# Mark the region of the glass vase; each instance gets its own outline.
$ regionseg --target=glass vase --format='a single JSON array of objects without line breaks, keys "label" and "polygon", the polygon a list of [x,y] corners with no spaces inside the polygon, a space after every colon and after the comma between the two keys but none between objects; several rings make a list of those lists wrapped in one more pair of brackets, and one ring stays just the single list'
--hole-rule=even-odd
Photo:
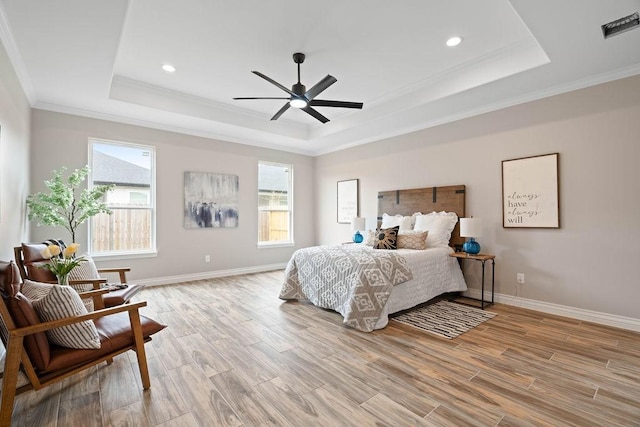
[{"label": "glass vase", "polygon": [[60,275],[56,275],[57,281],[59,285],[65,286],[69,285],[68,278],[68,274],[58,274]]}]

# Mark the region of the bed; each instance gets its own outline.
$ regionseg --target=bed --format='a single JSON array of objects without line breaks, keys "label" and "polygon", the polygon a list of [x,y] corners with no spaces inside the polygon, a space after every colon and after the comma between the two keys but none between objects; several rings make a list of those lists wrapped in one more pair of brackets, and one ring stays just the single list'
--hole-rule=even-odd
[{"label": "bed", "polygon": [[[416,306],[444,293],[463,291],[467,289],[460,267],[456,259],[448,255],[456,248],[460,247],[464,241],[459,235],[458,218],[465,216],[465,185],[378,192],[378,227],[399,224],[400,235],[410,236],[431,229],[426,238],[427,249],[411,249],[412,244],[395,250],[376,249],[366,244],[348,244],[305,248],[297,250],[292,256],[285,271],[285,279],[279,297],[285,300],[306,300],[319,307],[334,310],[341,314],[345,325],[367,333],[388,325],[389,315]],[[433,225],[433,221],[448,221],[453,228],[445,238]]]}]

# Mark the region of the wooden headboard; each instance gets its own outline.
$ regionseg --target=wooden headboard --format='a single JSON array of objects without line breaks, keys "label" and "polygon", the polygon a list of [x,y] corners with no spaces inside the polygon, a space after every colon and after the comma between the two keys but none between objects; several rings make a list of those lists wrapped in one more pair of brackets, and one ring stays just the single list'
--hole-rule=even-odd
[{"label": "wooden headboard", "polygon": [[[465,185],[459,185],[455,186],[451,186],[384,191],[378,193],[378,226],[382,219],[382,214],[386,213],[390,215],[399,215],[409,216],[417,212],[426,213],[443,211],[454,212],[461,218],[465,217]],[[460,236],[459,221],[452,233],[450,245],[455,248],[460,248],[464,243],[465,239]]]}]

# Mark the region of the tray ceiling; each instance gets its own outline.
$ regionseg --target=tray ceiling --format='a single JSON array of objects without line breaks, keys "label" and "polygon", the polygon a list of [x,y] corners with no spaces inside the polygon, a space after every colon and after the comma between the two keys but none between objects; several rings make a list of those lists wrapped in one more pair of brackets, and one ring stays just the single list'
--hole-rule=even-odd
[{"label": "tray ceiling", "polygon": [[[111,0],[107,2],[79,0],[0,0],[0,35],[33,107],[135,124],[230,141],[316,155],[386,138],[523,102],[640,73],[640,31],[633,30],[605,40],[600,25],[640,10],[640,0],[557,0],[530,1],[412,0],[391,3],[379,0],[325,1],[321,2],[164,0]],[[256,69],[289,88],[297,79],[296,68],[291,56],[295,51],[307,54],[301,69],[301,81],[309,88],[329,73],[339,80],[321,95],[325,99],[365,102],[362,110],[317,107],[331,121],[323,125],[299,110],[290,109],[278,121],[269,120],[284,102],[271,100],[233,101],[232,97],[257,96],[287,96],[283,91],[250,73]],[[464,39],[458,47],[446,47],[445,41],[454,34]],[[170,74],[160,69],[167,62],[178,69]]]}]

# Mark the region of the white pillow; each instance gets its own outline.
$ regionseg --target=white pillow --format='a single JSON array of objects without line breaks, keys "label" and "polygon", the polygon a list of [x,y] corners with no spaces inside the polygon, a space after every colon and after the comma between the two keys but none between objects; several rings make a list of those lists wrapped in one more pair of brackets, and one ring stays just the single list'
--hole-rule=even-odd
[{"label": "white pillow", "polygon": [[411,216],[405,216],[399,215],[392,216],[386,213],[383,213],[381,227],[382,229],[391,228],[398,226],[400,227],[399,230],[411,230],[412,228],[414,218]]},{"label": "white pillow", "polygon": [[[56,285],[36,282],[25,280],[21,288],[21,292],[30,299],[35,310],[41,320],[46,322],[88,313],[77,292],[69,286]],[[53,329],[46,332],[48,338],[51,342],[64,347],[80,349],[97,349],[101,347],[100,339],[95,325],[91,320],[81,322]]]},{"label": "white pillow", "polygon": [[433,212],[429,214],[416,216],[416,220],[414,230],[421,231],[429,231],[426,239],[427,247],[448,247],[452,232],[458,220],[458,216],[453,212],[443,212]]}]

